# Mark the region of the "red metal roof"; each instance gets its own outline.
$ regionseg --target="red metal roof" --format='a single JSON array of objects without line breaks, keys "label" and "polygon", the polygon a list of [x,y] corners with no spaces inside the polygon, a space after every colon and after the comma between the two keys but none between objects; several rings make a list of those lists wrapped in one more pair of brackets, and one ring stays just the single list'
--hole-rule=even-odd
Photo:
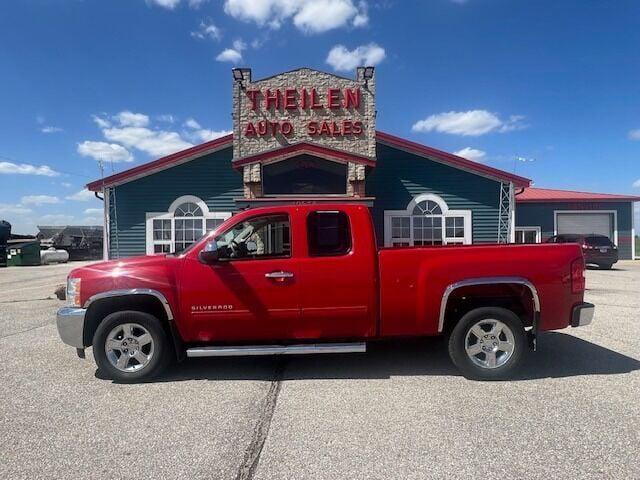
[{"label": "red metal roof", "polygon": [[[418,155],[428,157],[434,160],[465,170],[501,181],[513,182],[516,187],[527,187],[531,184],[531,180],[463,158],[453,154],[449,153],[382,132],[376,131],[376,141]],[[172,154],[151,162],[146,163],[87,184],[87,188],[92,191],[100,191],[103,187],[127,182],[213,152],[231,146],[234,137],[230,134],[225,136]],[[349,154],[344,154],[349,156],[352,162],[356,156],[364,163],[374,162],[370,159]],[[303,143],[311,148],[324,148],[313,144]],[[233,163],[237,165],[242,165],[244,158]],[[272,153],[277,155],[277,150]],[[298,148],[294,145],[290,148]]]},{"label": "red metal roof", "polygon": [[565,190],[534,188],[527,188],[520,194],[516,195],[516,202],[559,202],[570,201],[574,202],[603,201],[640,201],[640,196],[611,194],[585,192]]}]

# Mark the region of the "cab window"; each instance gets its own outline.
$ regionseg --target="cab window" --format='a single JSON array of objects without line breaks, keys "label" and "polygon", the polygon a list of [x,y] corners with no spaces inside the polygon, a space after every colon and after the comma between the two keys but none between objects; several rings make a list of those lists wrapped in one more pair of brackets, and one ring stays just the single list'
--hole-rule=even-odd
[{"label": "cab window", "polygon": [[289,257],[291,253],[290,222],[288,216],[283,214],[275,214],[250,218],[235,225],[215,238],[221,258],[238,259],[255,259],[279,257]]},{"label": "cab window", "polygon": [[310,213],[307,219],[308,245],[310,256],[337,256],[347,254],[351,249],[351,234],[348,216],[344,212],[336,211],[316,211]]}]

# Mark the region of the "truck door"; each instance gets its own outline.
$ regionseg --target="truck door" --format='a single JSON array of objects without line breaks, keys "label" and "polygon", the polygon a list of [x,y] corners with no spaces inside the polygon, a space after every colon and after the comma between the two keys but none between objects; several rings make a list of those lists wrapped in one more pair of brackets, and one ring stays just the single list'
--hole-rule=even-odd
[{"label": "truck door", "polygon": [[357,217],[363,223],[357,231],[361,238],[354,239],[354,226],[349,215],[343,211],[309,210],[306,215],[307,251],[300,259],[301,270],[300,293],[302,312],[302,320],[292,334],[296,338],[330,338],[334,339],[347,338],[360,338],[375,335],[376,326],[377,304],[376,282],[377,276],[375,250],[372,238],[372,229],[366,207],[360,207],[364,210]]},{"label": "truck door", "polygon": [[181,275],[181,312],[188,326],[189,337],[196,341],[221,341],[272,340],[287,338],[292,326],[300,322],[300,309],[298,295],[299,272],[292,255],[291,223],[288,214],[264,214],[243,220],[215,237],[220,259],[212,264],[203,264],[193,255],[186,259]]}]

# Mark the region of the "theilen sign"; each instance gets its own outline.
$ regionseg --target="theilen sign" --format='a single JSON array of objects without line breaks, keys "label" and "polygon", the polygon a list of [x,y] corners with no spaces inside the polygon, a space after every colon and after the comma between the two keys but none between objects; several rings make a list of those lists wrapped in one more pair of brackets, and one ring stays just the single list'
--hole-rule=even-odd
[{"label": "theilen sign", "polygon": [[[323,111],[334,112],[340,110],[344,113],[359,110],[361,105],[361,93],[360,88],[329,88],[322,92],[313,87],[303,88],[247,89],[246,94],[250,109],[255,112],[261,112],[267,119],[247,122],[243,129],[245,137],[259,137],[281,135],[287,136],[296,134],[294,124],[289,119],[273,119],[267,118],[288,112],[294,115],[298,112],[306,112],[315,111],[321,115]],[[306,134],[310,136],[360,136],[363,132],[363,121],[346,118],[335,119],[315,117],[306,123]]]}]

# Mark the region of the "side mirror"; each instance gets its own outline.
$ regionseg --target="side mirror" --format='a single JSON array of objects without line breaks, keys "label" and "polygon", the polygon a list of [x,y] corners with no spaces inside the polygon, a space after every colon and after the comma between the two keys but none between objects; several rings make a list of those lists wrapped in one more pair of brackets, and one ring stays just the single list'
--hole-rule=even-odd
[{"label": "side mirror", "polygon": [[219,254],[217,246],[217,242],[214,240],[207,243],[203,249],[199,253],[199,259],[202,263],[207,264],[212,264],[218,261],[219,257]]}]

